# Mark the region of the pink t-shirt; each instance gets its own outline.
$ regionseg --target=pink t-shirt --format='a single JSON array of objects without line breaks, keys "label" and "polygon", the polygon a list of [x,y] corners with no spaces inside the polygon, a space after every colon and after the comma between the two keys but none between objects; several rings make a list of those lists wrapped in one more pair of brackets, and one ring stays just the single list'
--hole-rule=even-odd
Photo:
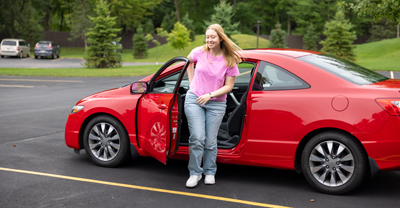
[{"label": "pink t-shirt", "polygon": [[[191,51],[190,55],[192,60],[197,63],[196,66],[193,79],[190,85],[190,90],[198,96],[201,96],[217,90],[224,86],[226,76],[235,76],[239,75],[239,71],[237,65],[232,67],[228,67],[225,60],[223,56],[215,57],[210,54],[206,52],[201,50],[201,47],[197,47]],[[226,94],[220,96],[211,98],[211,100],[216,101],[225,101],[227,96]]]}]

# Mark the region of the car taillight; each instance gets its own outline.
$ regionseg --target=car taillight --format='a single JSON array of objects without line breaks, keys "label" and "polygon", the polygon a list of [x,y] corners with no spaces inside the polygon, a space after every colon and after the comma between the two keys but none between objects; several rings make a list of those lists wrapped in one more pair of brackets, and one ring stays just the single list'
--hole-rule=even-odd
[{"label": "car taillight", "polygon": [[52,44],[50,43],[48,48],[47,46],[47,49],[51,49],[52,48]]},{"label": "car taillight", "polygon": [[20,50],[18,45],[17,50],[18,52]]},{"label": "car taillight", "polygon": [[398,116],[400,116],[400,99],[376,99],[376,102],[386,111],[391,115]]},{"label": "car taillight", "polygon": [[40,48],[38,46],[38,42],[35,46],[35,48]]}]

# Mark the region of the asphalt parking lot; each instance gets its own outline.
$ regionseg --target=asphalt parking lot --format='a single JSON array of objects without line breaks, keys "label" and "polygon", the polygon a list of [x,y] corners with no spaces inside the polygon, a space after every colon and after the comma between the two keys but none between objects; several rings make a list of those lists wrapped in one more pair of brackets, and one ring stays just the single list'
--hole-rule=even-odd
[{"label": "asphalt parking lot", "polygon": [[78,155],[64,144],[64,130],[66,119],[73,105],[82,98],[96,92],[121,86],[140,79],[140,77],[100,78],[65,78],[0,76],[0,158],[0,188],[0,207],[195,207],[327,207],[400,207],[400,171],[386,172],[373,179],[367,181],[357,190],[349,194],[341,196],[326,195],[318,192],[309,185],[302,175],[293,171],[219,164],[216,185],[211,186],[201,183],[194,189],[185,188],[185,183],[188,176],[187,161],[170,160],[166,166],[151,158],[141,158],[119,168],[104,168],[93,165],[83,151]]}]

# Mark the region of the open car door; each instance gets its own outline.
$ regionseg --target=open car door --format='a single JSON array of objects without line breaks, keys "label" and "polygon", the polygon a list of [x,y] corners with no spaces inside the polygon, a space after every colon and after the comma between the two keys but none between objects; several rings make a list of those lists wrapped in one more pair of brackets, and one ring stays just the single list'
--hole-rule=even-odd
[{"label": "open car door", "polygon": [[139,146],[146,152],[148,156],[151,156],[163,163],[166,164],[168,156],[174,154],[179,147],[181,114],[183,104],[181,96],[179,92],[180,85],[190,61],[184,57],[178,57],[172,59],[163,65],[157,73],[152,78],[149,83],[145,93],[139,101],[137,115],[137,125],[139,142]]}]

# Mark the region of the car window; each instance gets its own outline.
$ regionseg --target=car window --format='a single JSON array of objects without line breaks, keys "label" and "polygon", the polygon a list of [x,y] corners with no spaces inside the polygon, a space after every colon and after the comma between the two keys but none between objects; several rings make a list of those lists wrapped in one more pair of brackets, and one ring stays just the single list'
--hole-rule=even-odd
[{"label": "car window", "polygon": [[246,84],[248,85],[251,79],[251,73],[253,69],[255,66],[255,64],[251,62],[243,62],[239,64],[238,65],[239,73],[240,73],[235,79],[235,84]]},{"label": "car window", "polygon": [[37,46],[40,47],[49,47],[50,45],[50,43],[38,43]]},{"label": "car window", "polygon": [[19,41],[19,46],[25,46],[25,43],[23,41]]},{"label": "car window", "polygon": [[3,41],[2,45],[14,46],[18,45],[16,43],[16,41]]},{"label": "car window", "polygon": [[268,90],[284,90],[301,89],[305,89],[311,87],[307,83],[295,75],[284,69],[278,66],[265,62],[261,62],[261,63],[257,71],[253,86],[253,91]]},{"label": "car window", "polygon": [[157,80],[154,89],[153,87],[153,92],[156,93],[173,93],[175,88],[175,86],[179,78],[180,72],[178,72],[176,73],[161,79]]},{"label": "car window", "polygon": [[325,54],[315,54],[298,58],[300,60],[315,66],[322,69],[343,79],[358,85],[363,85],[375,83],[390,79],[380,74],[360,66],[349,61]]}]

